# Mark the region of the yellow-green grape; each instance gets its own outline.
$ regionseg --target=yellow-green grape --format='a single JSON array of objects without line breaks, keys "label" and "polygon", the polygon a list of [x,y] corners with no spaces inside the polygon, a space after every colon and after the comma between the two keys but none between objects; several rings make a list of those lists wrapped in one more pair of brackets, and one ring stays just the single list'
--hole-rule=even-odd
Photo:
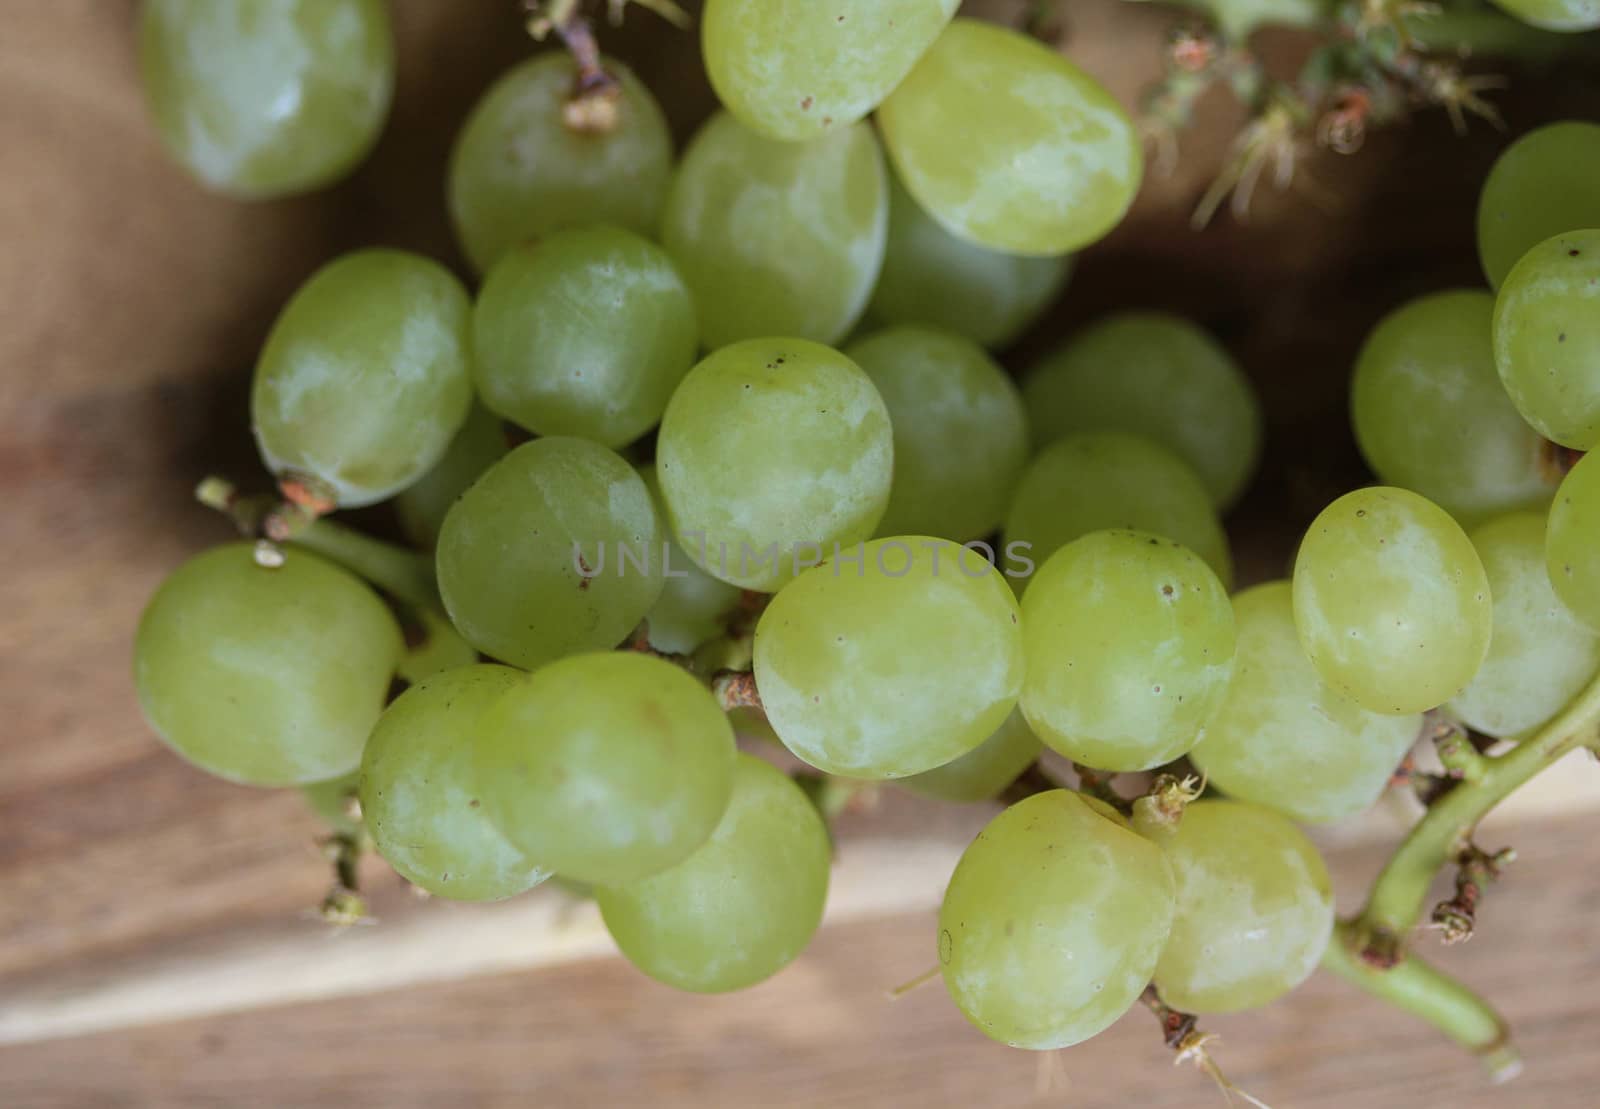
[{"label": "yellow-green grape", "polygon": [[985,247],[1031,255],[1052,255],[1076,250],[1101,238],[1120,221],[1137,193],[1142,173],[1141,143],[1133,123],[1107,90],[1055,50],[1015,30],[969,19],[955,19],[882,105],[877,116],[887,150],[910,196],[952,233]]},{"label": "yellow-green grape", "polygon": [[1255,804],[1210,800],[1189,805],[1173,833],[1157,839],[1171,866],[1176,892],[1176,913],[1153,980],[1164,1003],[1187,1013],[1223,1013],[1263,1006],[1289,992],[1310,976],[1330,939],[1335,914],[1327,866],[1310,840],[1284,816]]},{"label": "yellow-green grape", "polygon": [[1357,490],[1336,500],[1313,521],[1301,544],[1293,575],[1294,612],[1301,643],[1316,669],[1331,684],[1370,711],[1403,715],[1442,705],[1466,688],[1486,657],[1492,626],[1492,596],[1482,563],[1461,527],[1437,505],[1408,490],[1380,486]]},{"label": "yellow-green grape", "polygon": [[1109,317],[1092,326],[1042,361],[1025,380],[1023,394],[1036,444],[1045,445],[1073,432],[1119,431],[1142,435],[1167,447],[1194,468],[1220,511],[1232,505],[1246,487],[1260,456],[1261,416],[1254,390],[1230,355],[1207,333],[1186,319],[1157,312],[1130,312]]},{"label": "yellow-green grape", "polygon": [[1483,184],[1477,212],[1477,244],[1482,265],[1491,287],[1498,288],[1511,269],[1529,250],[1552,236],[1576,230],[1600,227],[1600,192],[1594,185],[1600,177],[1600,123],[1565,121],[1547,125],[1525,134],[1500,155]]},{"label": "yellow-green grape", "polygon": [[965,851],[947,887],[939,915],[938,953],[945,984],[960,1011],[987,1036],[1015,1047],[1046,1051],[1079,1043],[1105,1029],[1132,1006],[1151,979],[1175,914],[1172,870],[1158,847],[1072,791],[1055,790],[1029,797],[996,816]]},{"label": "yellow-green grape", "polygon": [[1493,309],[1493,355],[1501,380],[1517,410],[1540,435],[1563,445],[1587,452],[1600,444],[1600,233],[1600,229],[1560,234],[1532,248],[1504,278]]},{"label": "yellow-green grape", "polygon": [[727,808],[732,789],[735,753],[732,729],[709,691],[680,667],[641,653],[612,651],[568,657],[541,668],[499,697],[480,719],[475,749],[477,792],[489,817],[512,844],[565,878],[606,885],[635,882],[683,862],[711,836]]},{"label": "yellow-green grape", "polygon": [[1392,716],[1368,712],[1324,681],[1301,649],[1295,625],[1290,581],[1274,581],[1243,590],[1233,598],[1236,634],[1234,673],[1221,703],[1211,715],[1189,757],[1211,783],[1233,797],[1272,808],[1304,823],[1325,823],[1355,815],[1370,807],[1382,792],[1400,761],[1420,735],[1421,715]]},{"label": "yellow-green grape", "polygon": [[1008,559],[1024,571],[1023,556],[1036,567],[1066,543],[1091,532],[1110,529],[1146,531],[1176,541],[1203,558],[1226,587],[1232,582],[1232,560],[1227,541],[1208,493],[1196,472],[1175,454],[1152,441],[1120,431],[1072,434],[1045,448],[1024,471],[1003,526]]},{"label": "yellow-green grape", "polygon": [[1388,315],[1369,334],[1356,363],[1351,390],[1352,424],[1364,457],[1382,481],[1418,492],[1463,521],[1474,521],[1509,510],[1546,504],[1554,490],[1541,465],[1542,440],[1518,414],[1495,372],[1491,327],[1495,300],[1489,293],[1472,290],[1456,290],[1417,298]]},{"label": "yellow-green grape", "polygon": [[1205,721],[1220,703],[1231,675],[1235,643],[1234,617],[1225,587],[1199,557],[1173,541],[1136,531],[1098,531],[1075,540],[1051,555],[1032,579],[1022,605],[1027,673],[1019,702],[1031,728],[1045,744],[1078,763],[1106,771],[1139,771],[1172,761],[1192,748]]},{"label": "yellow-green grape", "polygon": [[763,339],[734,344],[716,351],[690,371],[668,405],[657,442],[657,471],[673,530],[684,551],[709,574],[742,587],[770,592],[839,545],[851,546],[873,534],[888,502],[893,471],[892,433],[888,411],[868,376],[849,358],[827,347],[797,339]]},{"label": "yellow-green grape", "polygon": [[662,241],[693,291],[703,346],[713,349],[742,340],[781,335],[833,344],[845,336],[863,312],[883,262],[888,221],[886,174],[881,151],[870,127],[863,123],[840,128],[808,143],[787,143],[759,136],[724,111],[712,117],[690,143],[670,187],[663,217]]},{"label": "yellow-green grape", "polygon": [[[740,606],[741,589],[712,576],[700,568],[671,536],[667,533],[663,540],[662,557],[663,588],[659,598],[646,615],[647,635],[650,646],[661,652],[688,655],[710,640],[726,632],[729,620]],[[637,471],[649,489],[659,517],[665,519],[665,508],[655,467],[646,465]]]},{"label": "yellow-green grape", "polygon": [[696,360],[697,338],[694,304],[666,251],[631,231],[603,226],[563,231],[506,252],[488,274],[474,309],[474,373],[480,396],[491,410],[540,435],[576,435],[619,449],[657,424],[674,389]]},{"label": "yellow-green grape", "polygon": [[973,750],[942,766],[900,780],[899,784],[916,793],[946,801],[959,802],[979,802],[995,797],[1010,784],[1039,757],[1043,747],[1019,710],[1013,710],[995,732]]},{"label": "yellow-green grape", "polygon": [[398,623],[377,595],[352,574],[304,550],[289,548],[275,569],[257,565],[252,544],[239,542],[214,548],[186,562],[163,582],[143,612],[134,644],[134,680],[141,708],[154,730],[183,757],[208,772],[239,783],[262,786],[301,785],[339,777],[357,766],[368,734],[382,709],[404,644]]},{"label": "yellow-green grape", "polygon": [[741,989],[766,979],[796,959],[820,924],[826,897],[832,851],[828,831],[814,805],[791,779],[766,762],[740,753],[734,767],[731,799],[714,833],[693,854],[668,870],[629,884],[599,888],[595,893],[606,927],[627,959],[650,977],[681,990],[709,993]]},{"label": "yellow-green grape", "polygon": [[500,419],[479,403],[473,402],[463,425],[452,440],[444,455],[434,467],[396,496],[394,504],[400,527],[412,542],[425,549],[435,545],[445,516],[452,505],[479,476],[508,453],[510,446]]},{"label": "yellow-green grape", "polygon": [[448,172],[447,203],[459,242],[477,272],[485,274],[507,249],[564,228],[603,223],[619,226],[652,237],[656,232],[671,170],[672,142],[666,121],[654,97],[625,65],[605,57],[603,67],[619,84],[614,125],[602,130],[571,126],[566,115],[577,77],[576,65],[564,51],[538,55],[503,74],[473,108],[454,144]]},{"label": "yellow-green grape", "polygon": [[1510,737],[1542,725],[1562,709],[1600,671],[1600,636],[1583,624],[1555,594],[1545,563],[1546,520],[1541,513],[1525,512],[1501,517],[1474,530],[1470,537],[1484,565],[1493,598],[1493,630],[1488,655],[1470,685],[1448,705],[1452,712],[1471,727],[1493,736]]},{"label": "yellow-green grape", "polygon": [[265,199],[302,193],[328,185],[349,173],[374,146],[387,114],[394,86],[394,48],[387,6],[377,0],[145,0],[139,27],[139,66],[146,97],[160,136],[172,155],[208,188],[244,199]]},{"label": "yellow-green grape", "polygon": [[466,640],[490,656],[529,669],[569,654],[616,646],[637,626],[662,592],[662,531],[644,483],[624,459],[596,443],[575,438],[548,438],[523,444],[489,469],[451,508],[442,526],[436,554],[439,588],[450,617]]},{"label": "yellow-green grape", "polygon": [[430,259],[398,250],[378,249],[349,253],[322,267],[296,292],[275,321],[255,369],[251,399],[252,422],[259,451],[273,473],[314,478],[331,492],[341,507],[357,507],[385,499],[415,482],[439,462],[468,415],[472,400],[470,372],[470,302],[466,290],[451,273]]},{"label": "yellow-green grape", "polygon": [[386,709],[373,730],[363,754],[359,789],[363,817],[378,851],[402,877],[434,895],[460,900],[497,900],[514,895],[541,883],[550,874],[510,845],[490,821],[479,799],[474,769],[474,751],[484,741],[480,721],[494,703],[523,680],[523,672],[499,665],[475,664],[442,672],[410,688]]},{"label": "yellow-green grape", "polygon": [[1493,0],[1496,5],[1532,26],[1546,30],[1567,33],[1589,31],[1600,27],[1600,0]]},{"label": "yellow-green grape", "polygon": [[1549,514],[1546,537],[1546,562],[1549,579],[1558,597],[1581,621],[1600,632],[1600,463],[1593,454],[1586,454],[1566,477],[1559,488]]},{"label": "yellow-green grape", "polygon": [[879,535],[932,535],[962,541],[980,538],[998,529],[1028,456],[1027,428],[1020,395],[1009,377],[978,345],[953,333],[922,327],[896,327],[852,343],[844,352],[869,375],[888,408],[893,434],[894,468],[888,506],[876,530]]}]

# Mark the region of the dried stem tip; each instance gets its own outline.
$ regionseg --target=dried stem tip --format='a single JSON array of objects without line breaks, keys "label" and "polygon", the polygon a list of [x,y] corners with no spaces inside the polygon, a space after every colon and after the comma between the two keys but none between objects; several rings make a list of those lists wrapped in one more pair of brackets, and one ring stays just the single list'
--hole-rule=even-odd
[{"label": "dried stem tip", "polygon": [[756,686],[754,675],[748,671],[732,671],[724,670],[713,676],[711,686],[714,695],[724,710],[745,707],[763,709],[763,704]]},{"label": "dried stem tip", "polygon": [[1432,925],[1440,930],[1443,943],[1452,944],[1470,939],[1474,932],[1476,910],[1486,886],[1498,878],[1503,868],[1515,859],[1515,850],[1507,847],[1491,855],[1470,843],[1459,855],[1454,897],[1435,906],[1431,916]]}]

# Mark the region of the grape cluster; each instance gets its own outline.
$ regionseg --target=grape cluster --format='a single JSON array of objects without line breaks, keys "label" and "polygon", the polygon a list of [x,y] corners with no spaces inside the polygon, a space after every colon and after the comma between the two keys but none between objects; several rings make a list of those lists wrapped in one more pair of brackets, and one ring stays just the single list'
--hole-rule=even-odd
[{"label": "grape cluster", "polygon": [[[1600,126],[1559,123],[1509,147],[1484,186],[1478,240],[1493,292],[1446,291],[1403,306],[1375,327],[1353,371],[1353,429],[1381,485],[1348,492],[1311,522],[1289,577],[1233,590],[1233,562],[1221,521],[1257,467],[1263,420],[1249,383],[1221,345],[1185,319],[1133,311],[1093,324],[1014,383],[993,357],[1054,299],[1078,250],[1117,224],[1140,184],[1139,136],[1111,95],[1069,61],[1017,31],[954,17],[955,0],[707,0],[701,28],[706,68],[723,105],[677,159],[652,93],[616,61],[598,90],[567,53],[544,52],[499,79],[465,121],[447,170],[448,203],[477,291],[432,260],[389,249],[346,254],[311,276],[283,309],[259,356],[251,401],[256,440],[285,500],[241,516],[260,540],[218,546],[177,569],[148,604],[133,652],[139,698],[155,731],[195,765],[241,784],[306,787],[319,804],[352,788],[377,851],[409,882],[449,899],[503,899],[556,875],[591,889],[618,947],[647,974],[688,991],[734,990],[768,977],[799,955],[822,917],[832,847],[823,814],[794,776],[737,749],[728,708],[758,706],[777,741],[809,769],[963,802],[1011,796],[956,866],[940,910],[936,951],[949,994],[977,1027],[1019,1048],[1056,1048],[1094,1036],[1152,986],[1169,1006],[1214,1013],[1269,1003],[1311,973],[1334,927],[1328,872],[1296,822],[1333,822],[1373,803],[1433,709],[1511,739],[1551,718],[1600,668],[1600,462],[1567,463],[1600,439]],[[377,0],[149,0],[143,27],[144,77],[162,136],[205,183],[247,197],[304,189],[336,177],[372,143],[393,78],[388,28]],[[1170,769],[1192,764],[1226,797],[1157,804],[1087,787],[1105,774]],[[421,556],[331,531],[325,512],[389,500]],[[1017,789],[1047,749],[1081,767],[1086,789]]]}]

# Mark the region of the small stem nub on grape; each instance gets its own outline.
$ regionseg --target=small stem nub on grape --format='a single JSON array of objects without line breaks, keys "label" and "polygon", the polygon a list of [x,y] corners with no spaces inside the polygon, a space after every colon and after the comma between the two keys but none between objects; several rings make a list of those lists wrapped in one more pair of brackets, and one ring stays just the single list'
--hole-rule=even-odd
[{"label": "small stem nub on grape", "polygon": [[763,709],[763,704],[752,672],[723,670],[714,675],[711,684],[712,692],[723,709],[746,708]]},{"label": "small stem nub on grape", "polygon": [[1431,916],[1432,925],[1439,930],[1444,943],[1451,944],[1466,941],[1474,934],[1478,904],[1487,885],[1497,879],[1504,867],[1515,860],[1515,850],[1507,847],[1490,855],[1470,842],[1457,857],[1458,870],[1455,881],[1455,896],[1434,906]]},{"label": "small stem nub on grape", "polygon": [[524,0],[528,14],[527,28],[530,35],[540,42],[552,32],[559,37],[574,61],[577,70],[570,95],[563,107],[563,121],[568,130],[578,134],[606,135],[617,127],[620,116],[621,85],[604,69],[599,48],[588,21],[581,13],[579,0]]},{"label": "small stem nub on grape", "polygon": [[1145,795],[1135,800],[1132,805],[1132,822],[1135,829],[1145,836],[1166,836],[1175,831],[1180,823],[1185,808],[1204,792],[1203,780],[1191,775],[1180,778],[1175,774],[1164,773],[1156,776]]},{"label": "small stem nub on grape", "polygon": [[1475,782],[1480,781],[1488,769],[1488,762],[1472,741],[1472,737],[1465,727],[1453,720],[1440,716],[1432,721],[1432,738],[1436,752],[1448,775],[1454,781]]}]

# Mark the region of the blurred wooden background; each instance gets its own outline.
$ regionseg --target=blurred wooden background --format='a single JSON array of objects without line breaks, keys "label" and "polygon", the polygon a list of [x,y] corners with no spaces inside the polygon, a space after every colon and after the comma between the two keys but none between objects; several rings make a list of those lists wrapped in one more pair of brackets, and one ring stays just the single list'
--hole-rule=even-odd
[{"label": "blurred wooden background", "polygon": [[[137,716],[128,675],[128,643],[142,603],[165,571],[226,529],[188,497],[202,473],[256,474],[246,422],[248,366],[281,300],[323,259],[373,242],[411,247],[458,264],[442,208],[442,168],[452,133],[487,82],[527,50],[511,0],[393,0],[400,43],[400,89],[384,139],[365,168],[333,192],[251,207],[205,195],[166,160],[146,124],[132,60],[132,0],[5,0],[0,18],[0,640],[0,1042],[0,1106],[843,1105],[1198,1105],[1216,1096],[1196,1074],[1173,1073],[1150,1018],[1137,1012],[1091,1045],[1060,1055],[1052,1087],[1040,1094],[1036,1058],[985,1042],[932,986],[890,1005],[883,991],[931,965],[931,912],[955,852],[984,815],[896,803],[850,818],[831,922],[802,961],[770,983],[728,999],[677,996],[607,956],[590,914],[542,891],[525,904],[477,909],[417,904],[376,874],[379,926],[332,937],[301,914],[322,895],[326,873],[311,844],[318,827],[295,796],[233,788],[192,771],[160,747]],[[1356,158],[1313,157],[1306,188],[1259,195],[1251,220],[1192,234],[1185,221],[1239,120],[1230,104],[1209,101],[1176,176],[1150,181],[1131,220],[1085,259],[1059,307],[1011,362],[1109,306],[1162,306],[1194,314],[1234,349],[1261,390],[1269,416],[1267,470],[1232,528],[1256,577],[1283,565],[1299,527],[1333,494],[1363,479],[1343,415],[1347,366],[1370,323],[1408,295],[1479,280],[1470,235],[1478,180],[1505,138],[1484,127],[1457,141],[1437,114],[1373,141]],[[1590,815],[1536,799],[1496,830],[1522,857],[1485,908],[1482,937],[1442,960],[1494,997],[1515,1023],[1530,1066],[1517,1084],[1495,1091],[1429,1030],[1323,977],[1269,1012],[1207,1023],[1226,1036],[1219,1055],[1234,1079],[1275,1106],[1595,1106],[1600,845]],[[1070,51],[1129,103],[1156,73],[1169,9],[1083,0],[1070,6]],[[711,105],[690,39],[639,15],[607,44],[633,60],[684,136]],[[1504,101],[1513,131],[1565,114],[1600,115],[1593,85],[1561,76]],[[1333,850],[1346,910],[1383,856],[1370,842]],[[1600,794],[1592,766],[1562,777],[1577,793]],[[164,1017],[247,1006],[244,1011],[170,1022]],[[968,5],[1014,15],[1020,3]],[[384,983],[435,982],[372,993]]]}]

